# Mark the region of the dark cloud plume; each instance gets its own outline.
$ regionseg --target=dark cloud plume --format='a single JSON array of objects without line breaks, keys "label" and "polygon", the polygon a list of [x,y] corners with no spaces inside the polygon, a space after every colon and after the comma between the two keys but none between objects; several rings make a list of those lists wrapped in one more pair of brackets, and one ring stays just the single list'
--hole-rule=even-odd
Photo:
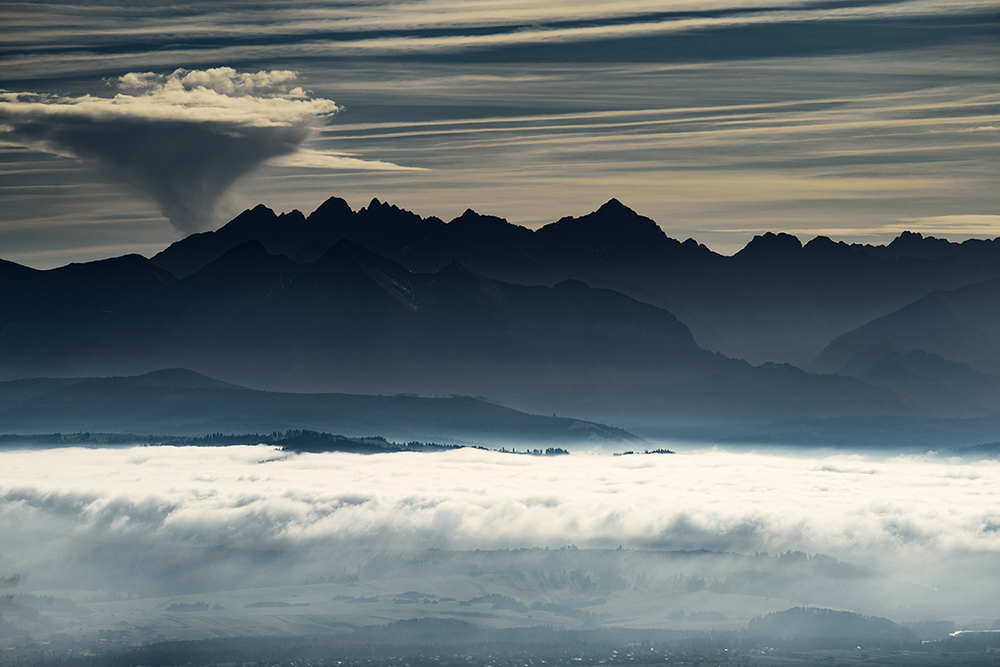
[{"label": "dark cloud plume", "polygon": [[133,119],[117,120],[94,119],[81,116],[76,118],[38,119],[19,124],[13,135],[27,141],[44,143],[61,148],[80,158],[94,160],[108,173],[154,199],[166,217],[182,232],[190,233],[208,228],[217,201],[233,183],[268,159],[293,153],[309,135],[303,127],[228,128],[223,124]]},{"label": "dark cloud plume", "polygon": [[339,109],[332,101],[312,98],[300,88],[287,89],[286,83],[295,79],[292,72],[263,72],[243,75],[228,68],[203,71],[179,70],[168,76],[133,73],[120,78],[116,84],[124,91],[112,97],[55,98],[5,92],[0,99],[0,136],[11,142],[92,161],[109,174],[155,200],[167,218],[180,231],[189,233],[207,228],[219,198],[238,179],[270,159],[293,154],[307,141],[319,120]]}]

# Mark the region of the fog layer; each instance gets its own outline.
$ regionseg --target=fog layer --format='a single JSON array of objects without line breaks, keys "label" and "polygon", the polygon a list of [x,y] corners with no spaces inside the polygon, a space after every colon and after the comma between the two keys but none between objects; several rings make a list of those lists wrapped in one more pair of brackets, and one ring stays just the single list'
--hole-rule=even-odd
[{"label": "fog layer", "polygon": [[103,544],[321,552],[330,549],[488,549],[567,546],[752,552],[797,550],[826,554],[919,579],[931,586],[957,557],[993,560],[1000,552],[1000,461],[962,462],[912,456],[878,460],[843,453],[816,459],[709,450],[683,454],[615,456],[588,454],[542,458],[468,449],[434,454],[287,454],[262,446],[213,448],[144,447],[124,449],[77,449],[5,451],[0,456],[0,569],[28,573],[47,558],[67,562]]}]

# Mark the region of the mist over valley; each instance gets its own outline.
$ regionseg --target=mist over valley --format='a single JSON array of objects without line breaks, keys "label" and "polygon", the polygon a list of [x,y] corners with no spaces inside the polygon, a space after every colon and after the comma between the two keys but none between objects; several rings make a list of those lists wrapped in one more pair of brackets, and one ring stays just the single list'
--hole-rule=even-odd
[{"label": "mist over valley", "polygon": [[[466,448],[430,453],[297,453],[259,446],[4,449],[1,455],[11,476],[3,488],[4,637],[22,655],[25,632],[46,644],[99,651],[99,640],[112,640],[117,649],[170,640],[198,642],[227,637],[339,637],[341,648],[368,641],[404,656],[407,644],[463,651],[517,637],[586,647],[575,631],[605,632],[610,647],[617,632],[660,645],[720,632],[712,645],[738,647],[747,631],[774,641],[815,636],[831,649],[865,637],[869,645],[920,647],[919,639],[943,640],[954,630],[988,630],[995,624],[995,599],[987,587],[997,562],[997,461],[986,459],[753,452],[693,449],[674,454],[629,454],[579,449],[567,456],[541,457]],[[803,630],[798,615],[767,617],[794,608],[851,610],[853,629]],[[891,618],[899,630],[872,630],[861,618]],[[409,635],[399,623],[419,620]]]},{"label": "mist over valley", "polygon": [[585,667],[1000,666],[1000,256],[997,9],[983,0],[407,0],[156,3],[48,0],[0,4],[0,667]]}]

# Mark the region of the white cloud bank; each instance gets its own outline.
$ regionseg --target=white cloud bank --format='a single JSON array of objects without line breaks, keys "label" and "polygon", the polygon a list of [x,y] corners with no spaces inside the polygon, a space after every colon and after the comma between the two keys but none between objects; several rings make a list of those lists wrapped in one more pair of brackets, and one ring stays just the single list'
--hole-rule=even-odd
[{"label": "white cloud bank", "polygon": [[[341,108],[332,100],[315,97],[296,84],[296,72],[281,70],[242,73],[227,67],[202,70],[177,70],[167,76],[150,72],[131,72],[113,81],[120,92],[109,98],[89,95],[71,97],[0,91],[0,140],[63,155],[96,161],[103,170],[155,200],[167,218],[182,232],[188,233],[208,227],[217,202],[234,182],[270,159],[293,157],[312,136],[312,131]],[[391,163],[349,160],[330,154],[322,165],[342,169],[399,169]],[[308,152],[312,162],[317,163],[317,151]]]},{"label": "white cloud bank", "polygon": [[431,548],[462,549],[576,545],[580,547],[624,546],[669,549],[706,549],[739,552],[801,550],[876,563],[967,553],[1000,556],[1000,461],[949,462],[933,458],[902,457],[879,461],[844,454],[819,459],[714,451],[684,454],[615,457],[580,454],[552,459],[469,450],[433,454],[350,455],[346,454],[287,455],[263,447],[71,449],[0,452],[0,534],[4,535],[2,568],[26,568],[42,554],[70,543],[130,542],[208,547],[294,549],[327,544],[365,548]]},{"label": "white cloud bank", "polygon": [[[588,567],[594,577],[631,582],[622,599],[657,606],[676,577],[697,576],[715,582],[740,581],[762,568],[796,583],[754,592],[734,589],[728,603],[752,616],[760,607],[743,594],[774,597],[901,618],[982,618],[989,625],[1000,613],[993,591],[1000,579],[1000,461],[950,461],[932,456],[879,459],[846,454],[809,456],[703,450],[673,455],[531,457],[473,450],[364,456],[345,454],[286,455],[266,446],[251,447],[0,450],[0,577],[24,574],[23,591],[126,591],[155,596],[292,585],[357,573],[365,586],[397,586],[401,590],[426,590],[431,578],[472,576],[481,558],[496,574],[530,567],[537,577],[518,586],[544,586],[545,572]],[[853,565],[821,567],[824,559],[800,572],[773,556],[790,551],[826,554]],[[549,551],[517,552],[520,547],[551,547]]]}]

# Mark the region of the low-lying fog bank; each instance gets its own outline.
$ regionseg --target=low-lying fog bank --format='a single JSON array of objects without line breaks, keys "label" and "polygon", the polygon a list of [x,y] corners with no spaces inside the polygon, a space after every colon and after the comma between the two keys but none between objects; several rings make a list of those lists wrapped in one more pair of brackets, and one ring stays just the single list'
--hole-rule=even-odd
[{"label": "low-lying fog bank", "polygon": [[628,456],[582,453],[557,457],[533,457],[470,449],[433,453],[357,454],[288,454],[267,446],[190,448],[157,446],[109,449],[7,450],[0,452],[0,582],[10,595],[3,622],[21,633],[126,633],[135,641],[163,638],[201,639],[216,636],[337,632],[410,618],[460,619],[488,627],[609,627],[730,630],[745,627],[753,617],[802,605],[850,610],[905,622],[956,621],[959,628],[989,629],[1000,613],[1000,461],[904,456],[876,459],[854,454],[808,455],[711,450]]}]

